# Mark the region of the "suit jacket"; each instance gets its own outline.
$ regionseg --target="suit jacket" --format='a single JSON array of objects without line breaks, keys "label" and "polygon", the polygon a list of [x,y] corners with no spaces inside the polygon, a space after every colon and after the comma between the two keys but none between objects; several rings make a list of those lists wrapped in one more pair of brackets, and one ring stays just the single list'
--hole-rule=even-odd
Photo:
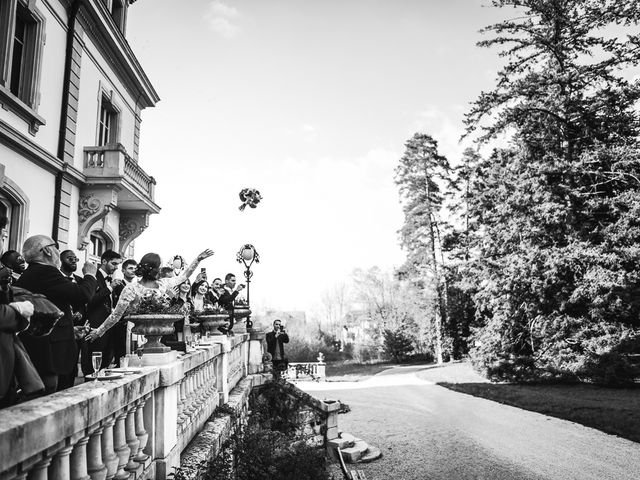
[{"label": "suit jacket", "polygon": [[[75,326],[81,326],[85,324],[86,318],[86,312],[87,302],[80,302],[71,305],[73,312],[78,312],[82,315],[82,319],[74,321]],[[71,281],[77,284],[82,280],[81,276],[74,274],[70,276],[66,276],[63,271],[63,275]]]},{"label": "suit jacket", "polygon": [[220,297],[217,293],[210,289],[205,295],[205,299],[210,303],[214,305],[219,304]]},{"label": "suit jacket", "polygon": [[239,293],[237,290],[231,293],[225,288],[220,296],[218,300],[218,304],[225,309],[230,313],[230,317],[233,318],[234,316],[234,302]]},{"label": "suit jacket", "polygon": [[96,275],[97,283],[97,287],[94,294],[87,304],[87,313],[86,315],[91,328],[96,328],[100,326],[112,312],[113,306],[113,302],[112,291],[108,288],[106,279],[101,271],[99,270]]},{"label": "suit jacket", "polygon": [[287,333],[283,333],[276,338],[275,331],[271,331],[266,334],[265,338],[267,345],[267,352],[273,357],[275,357],[276,348],[279,348],[281,355],[284,360],[285,357],[284,352],[284,348],[283,344],[289,342],[289,338]]},{"label": "suit jacket", "polygon": [[50,335],[39,338],[21,333],[21,338],[33,363],[40,374],[50,374],[65,375],[71,373],[77,360],[77,348],[74,335],[71,305],[76,305],[88,302],[95,292],[96,286],[96,279],[88,274],[77,283],[72,282],[53,266],[35,263],[31,263],[15,285],[33,292],[42,294],[63,311],[64,315],[57,324]]},{"label": "suit jacket", "polygon": [[15,332],[26,327],[28,322],[22,317],[13,308],[8,305],[0,305],[0,400],[6,395],[13,381],[15,360],[15,349],[14,344]]}]

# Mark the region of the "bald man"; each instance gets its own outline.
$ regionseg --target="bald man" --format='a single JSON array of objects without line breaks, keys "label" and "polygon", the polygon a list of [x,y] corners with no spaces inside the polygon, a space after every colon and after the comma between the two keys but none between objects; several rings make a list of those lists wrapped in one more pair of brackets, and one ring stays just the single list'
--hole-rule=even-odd
[{"label": "bald man", "polygon": [[48,236],[37,235],[26,239],[23,248],[23,255],[29,266],[14,285],[33,292],[42,294],[63,311],[64,315],[57,324],[49,336],[38,338],[23,334],[21,338],[33,362],[45,385],[45,393],[50,393],[73,386],[75,366],[77,361],[77,347],[74,336],[72,305],[86,304],[94,294],[97,286],[96,275],[97,268],[95,264],[85,263],[82,269],[84,277],[76,283],[69,281],[60,270],[60,253],[58,243]]}]

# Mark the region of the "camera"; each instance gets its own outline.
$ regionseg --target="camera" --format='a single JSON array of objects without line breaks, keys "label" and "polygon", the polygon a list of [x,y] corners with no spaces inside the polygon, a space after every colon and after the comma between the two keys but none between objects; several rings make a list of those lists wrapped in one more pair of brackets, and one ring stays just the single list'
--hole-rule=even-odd
[{"label": "camera", "polygon": [[200,269],[200,273],[206,273],[206,269],[207,268],[203,267]]}]

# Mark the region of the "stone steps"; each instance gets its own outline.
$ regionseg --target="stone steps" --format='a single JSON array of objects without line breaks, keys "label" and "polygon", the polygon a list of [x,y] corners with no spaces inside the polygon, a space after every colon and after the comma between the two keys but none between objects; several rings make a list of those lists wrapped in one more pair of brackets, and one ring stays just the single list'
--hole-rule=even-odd
[{"label": "stone steps", "polygon": [[368,445],[365,441],[347,433],[340,433],[340,437],[327,441],[328,447],[334,450],[339,448],[345,463],[367,463],[375,460],[381,457],[382,453],[378,448]]}]

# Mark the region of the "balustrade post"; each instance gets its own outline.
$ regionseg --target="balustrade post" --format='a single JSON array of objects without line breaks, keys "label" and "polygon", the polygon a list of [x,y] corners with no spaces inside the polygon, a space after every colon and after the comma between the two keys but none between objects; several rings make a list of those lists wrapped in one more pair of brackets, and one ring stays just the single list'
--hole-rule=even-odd
[{"label": "balustrade post", "polygon": [[193,421],[193,417],[196,410],[196,406],[195,402],[196,398],[195,393],[195,379],[194,370],[192,370],[187,373],[187,379],[186,377],[187,385],[187,392],[188,402],[187,413],[191,421]]},{"label": "balustrade post", "polygon": [[114,415],[113,415],[103,420],[103,431],[101,437],[101,444],[102,460],[107,469],[106,480],[112,480],[116,473],[117,473],[119,460],[114,448],[114,427],[116,420]]},{"label": "balustrade post", "polygon": [[148,440],[149,436],[145,428],[144,421],[144,406],[147,400],[146,398],[141,398],[135,412],[135,433],[138,439],[139,443],[138,451],[133,459],[142,464],[150,457],[144,453]]},{"label": "balustrade post", "polygon": [[137,454],[140,444],[140,442],[136,434],[135,419],[135,412],[137,408],[134,403],[126,408],[127,413],[125,419],[125,436],[126,442],[130,450],[130,453],[127,465],[125,467],[126,470],[130,472],[135,472],[140,465],[133,459]]},{"label": "balustrade post", "polygon": [[116,420],[114,428],[114,449],[118,459],[117,471],[115,475],[115,480],[126,480],[130,477],[129,473],[125,471],[125,466],[127,466],[130,455],[130,449],[126,441],[126,432],[125,421],[127,414],[126,408],[116,415]]},{"label": "balustrade post", "polygon": [[196,374],[196,381],[197,385],[196,394],[196,403],[199,411],[205,402],[205,396],[206,392],[204,388],[204,366],[202,365],[197,367]]},{"label": "balustrade post", "polygon": [[89,435],[84,435],[74,446],[70,456],[70,474],[71,480],[90,480],[87,469],[87,454],[86,447],[89,441]]},{"label": "balustrade post", "polygon": [[[36,463],[27,476],[27,480],[48,480],[48,468],[52,461],[51,457],[47,456],[40,461]],[[67,473],[68,471],[68,456],[71,452],[71,448],[69,446],[69,452],[65,455],[67,460],[65,460],[67,467]]]},{"label": "balustrade post", "polygon": [[[68,444],[56,452],[50,460],[47,475],[51,480],[70,480],[70,461],[69,457],[74,447],[70,444]],[[34,469],[36,469],[38,464],[35,465]],[[28,480],[32,480],[30,476]]]},{"label": "balustrade post", "polygon": [[208,394],[209,396],[213,395],[216,391],[216,382],[215,367],[215,363],[213,359],[208,362],[207,366],[208,384]]},{"label": "balustrade post", "polygon": [[104,426],[98,426],[90,435],[89,442],[87,448],[87,471],[92,480],[105,480],[107,476],[107,468],[102,458],[102,434],[104,430]]},{"label": "balustrade post", "polygon": [[186,398],[185,393],[186,383],[184,378],[179,384],[178,399],[178,425],[182,428],[183,425],[187,417],[185,414],[185,406]]}]

